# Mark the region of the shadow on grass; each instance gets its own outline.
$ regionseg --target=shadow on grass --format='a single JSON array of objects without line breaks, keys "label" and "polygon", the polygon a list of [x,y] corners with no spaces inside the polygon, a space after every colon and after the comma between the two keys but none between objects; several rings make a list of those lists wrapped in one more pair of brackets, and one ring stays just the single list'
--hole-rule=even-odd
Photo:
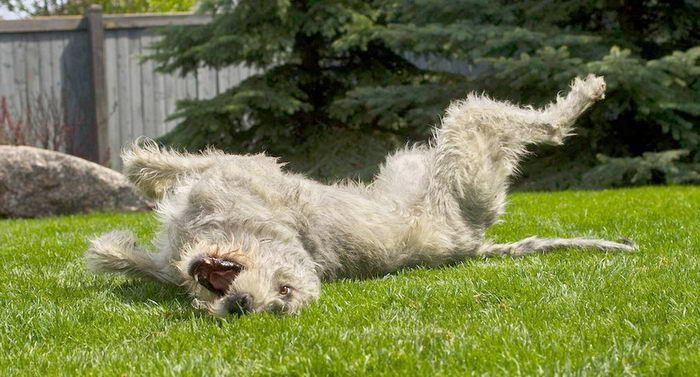
[{"label": "shadow on grass", "polygon": [[191,306],[191,300],[186,294],[176,287],[155,282],[134,280],[130,280],[117,286],[110,286],[106,284],[103,288],[109,289],[124,302],[129,303],[155,302],[160,303],[171,303],[175,302],[187,306]]},{"label": "shadow on grass", "polygon": [[136,305],[154,303],[167,309],[163,316],[169,320],[180,320],[203,319],[215,321],[216,319],[211,316],[204,310],[198,309],[193,306],[191,297],[184,292],[179,288],[175,286],[148,281],[130,280],[117,286],[104,287],[108,289],[123,302]]},{"label": "shadow on grass", "polygon": [[96,280],[89,284],[86,288],[95,292],[109,292],[117,299],[122,302],[134,306],[149,305],[156,304],[166,309],[168,313],[165,316],[169,319],[182,320],[196,318],[210,318],[206,311],[195,308],[192,304],[192,299],[184,292],[176,286],[164,284],[156,282],[139,280],[128,280],[120,284],[116,285],[107,281]]},{"label": "shadow on grass", "polygon": [[[220,322],[220,320],[208,314],[206,310],[200,309],[193,306],[191,297],[177,286],[146,280],[131,279],[119,281],[113,281],[102,279],[95,279],[85,286],[86,291],[93,291],[86,296],[95,295],[99,292],[106,292],[115,299],[134,307],[151,307],[155,305],[164,308],[163,318],[174,321],[207,320],[214,322]],[[403,269],[394,273],[365,279],[341,279],[336,281],[323,283],[322,291],[330,291],[342,295],[347,289],[342,287],[347,284],[361,285],[364,290],[374,291],[378,298],[387,288],[388,280],[403,279],[413,280],[418,279],[439,279],[441,274],[449,274],[455,269],[468,269],[483,264],[484,258],[473,258],[459,262],[434,268],[419,266]],[[389,295],[382,301],[390,302],[394,299]],[[351,294],[346,299],[352,298]]]}]

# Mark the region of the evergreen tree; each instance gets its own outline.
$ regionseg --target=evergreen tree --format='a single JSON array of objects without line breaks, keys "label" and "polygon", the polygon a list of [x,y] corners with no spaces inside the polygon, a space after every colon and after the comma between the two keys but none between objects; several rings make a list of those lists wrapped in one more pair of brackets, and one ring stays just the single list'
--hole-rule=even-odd
[{"label": "evergreen tree", "polygon": [[[700,6],[698,1],[662,0],[625,1],[471,0],[388,0],[384,1],[334,0],[314,0],[238,1],[211,0],[202,8],[215,16],[210,25],[169,30],[152,55],[164,71],[190,72],[202,65],[216,67],[244,63],[263,70],[237,87],[208,101],[182,101],[179,115],[184,120],[165,140],[197,149],[209,144],[235,151],[269,150],[276,154],[289,155],[322,152],[329,156],[347,151],[332,147],[348,134],[357,139],[345,141],[346,147],[367,147],[378,140],[406,141],[425,137],[447,104],[473,90],[486,91],[495,97],[523,103],[545,104],[556,91],[563,89],[574,76],[595,73],[604,75],[608,82],[608,99],[595,107],[581,127],[571,152],[603,153],[615,157],[637,156],[645,152],[681,148],[690,152],[673,155],[700,161]],[[457,62],[456,69],[440,69],[446,61]],[[308,160],[325,161],[316,154]],[[358,154],[370,152],[360,148]]]},{"label": "evergreen tree", "polygon": [[[399,114],[391,120],[376,122],[347,122],[353,115],[337,104],[347,98],[347,93],[357,87],[404,85],[420,85],[431,81],[432,74],[416,67],[400,54],[390,49],[377,38],[354,40],[358,32],[376,24],[382,16],[371,1],[350,0],[346,1],[285,0],[232,2],[215,0],[203,4],[203,11],[215,15],[211,24],[195,27],[180,27],[169,30],[162,41],[155,45],[155,52],[150,58],[160,62],[160,69],[167,72],[178,71],[183,74],[195,71],[199,66],[220,67],[236,64],[243,64],[260,69],[262,73],[249,77],[237,86],[212,99],[183,101],[179,103],[181,123],[164,141],[196,150],[210,145],[236,152],[250,152],[262,150],[291,159],[299,168],[318,175],[342,175],[346,172],[328,171],[326,162],[336,160],[338,154],[346,156],[344,164],[351,170],[366,170],[365,177],[386,151],[398,141],[413,137],[414,130],[403,126]],[[424,111],[419,106],[407,110]]]}]

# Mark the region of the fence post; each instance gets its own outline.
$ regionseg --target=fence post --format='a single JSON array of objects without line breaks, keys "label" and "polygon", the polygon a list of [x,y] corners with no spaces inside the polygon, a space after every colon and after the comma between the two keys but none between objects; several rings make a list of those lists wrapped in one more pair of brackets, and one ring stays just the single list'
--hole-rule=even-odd
[{"label": "fence post", "polygon": [[105,37],[102,10],[101,5],[93,4],[88,11],[87,16],[90,45],[92,76],[92,91],[95,109],[95,125],[97,148],[97,162],[105,166],[110,166],[109,136],[108,133],[108,107],[106,81],[105,56],[104,47]]}]

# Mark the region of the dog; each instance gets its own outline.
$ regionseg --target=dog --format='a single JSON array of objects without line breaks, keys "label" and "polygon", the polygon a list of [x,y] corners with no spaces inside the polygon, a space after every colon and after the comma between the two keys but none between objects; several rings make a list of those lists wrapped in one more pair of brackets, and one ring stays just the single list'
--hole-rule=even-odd
[{"label": "dog", "polygon": [[212,149],[198,154],[185,154],[160,147],[152,141],[139,141],[122,152],[126,175],[141,191],[158,202],[156,212],[162,226],[155,239],[156,253],[142,249],[131,232],[115,231],[93,239],[85,255],[89,268],[96,272],[117,272],[183,286],[191,292],[199,306],[218,316],[251,312],[296,313],[319,298],[321,281],[376,277],[414,266],[438,266],[459,262],[468,257],[518,256],[560,248],[579,248],[609,251],[632,251],[638,247],[629,240],[618,242],[580,238],[529,238],[513,243],[495,243],[485,238],[485,232],[504,212],[508,183],[528,145],[541,143],[560,144],[572,134],[574,121],[596,101],[604,98],[606,85],[603,78],[591,75],[573,80],[569,93],[543,108],[522,107],[475,94],[451,104],[428,145],[407,147],[387,157],[374,181],[368,184],[347,182],[328,185],[285,171],[277,159],[262,155],[229,155]]}]

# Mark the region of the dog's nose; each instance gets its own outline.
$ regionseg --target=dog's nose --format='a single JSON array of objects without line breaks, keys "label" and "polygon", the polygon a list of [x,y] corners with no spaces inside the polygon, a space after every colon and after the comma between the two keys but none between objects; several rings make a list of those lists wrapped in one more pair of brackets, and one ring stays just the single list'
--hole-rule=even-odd
[{"label": "dog's nose", "polygon": [[250,305],[252,301],[252,296],[246,293],[238,293],[234,295],[226,298],[224,304],[229,314],[244,314],[250,310]]}]

